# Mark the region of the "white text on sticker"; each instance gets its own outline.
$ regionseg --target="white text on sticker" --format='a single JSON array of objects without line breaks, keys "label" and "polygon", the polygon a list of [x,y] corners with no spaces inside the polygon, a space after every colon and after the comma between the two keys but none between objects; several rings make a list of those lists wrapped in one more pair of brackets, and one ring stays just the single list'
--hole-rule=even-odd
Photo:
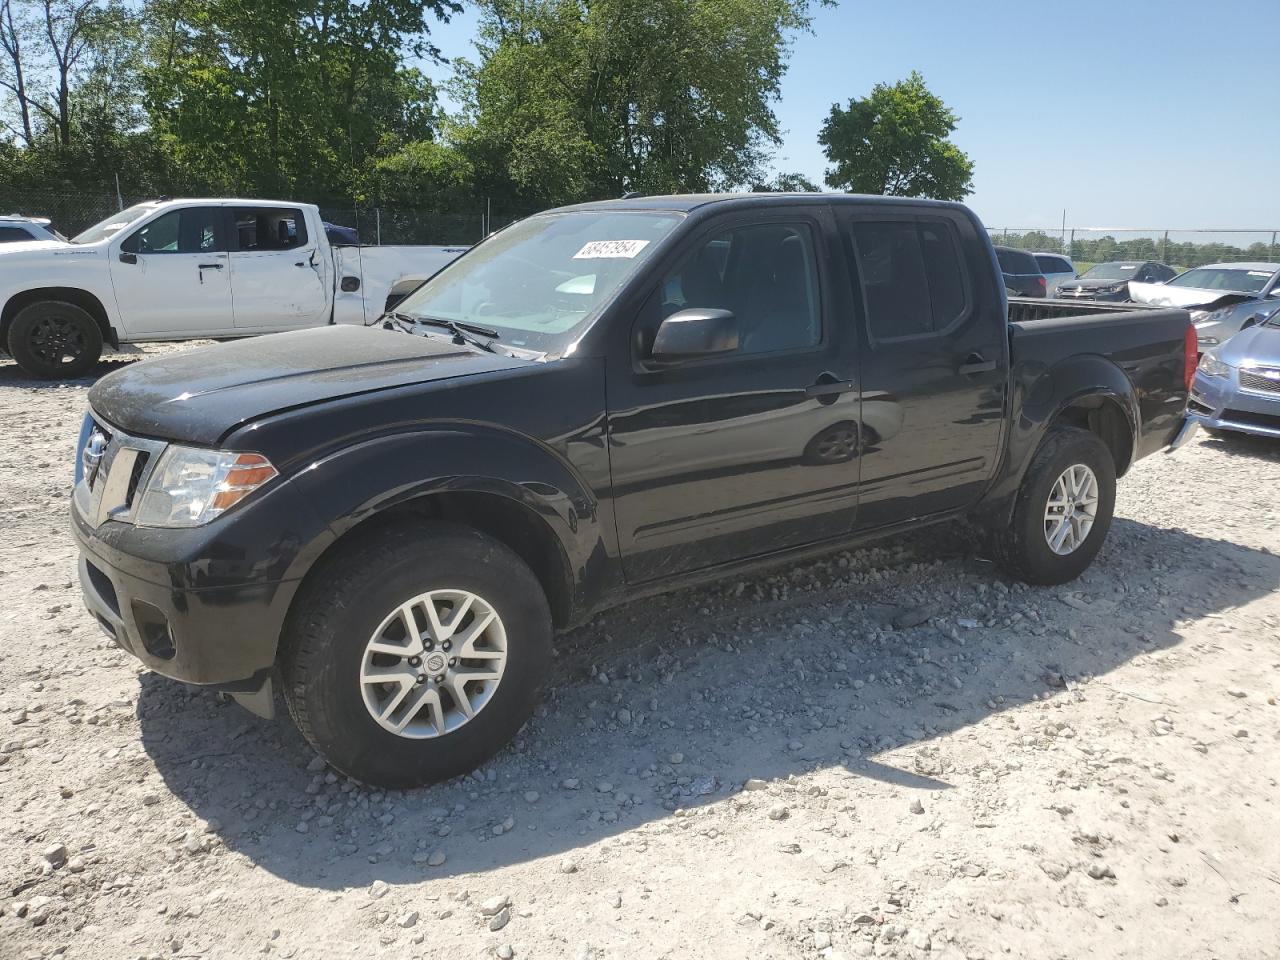
[{"label": "white text on sticker", "polygon": [[633,258],[651,241],[645,240],[608,240],[604,241],[592,241],[585,244],[572,258],[576,259]]}]

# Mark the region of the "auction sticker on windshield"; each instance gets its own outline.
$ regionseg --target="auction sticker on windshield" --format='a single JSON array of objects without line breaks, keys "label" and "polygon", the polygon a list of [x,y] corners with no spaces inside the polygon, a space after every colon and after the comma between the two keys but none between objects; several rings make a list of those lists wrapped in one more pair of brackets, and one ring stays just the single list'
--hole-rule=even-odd
[{"label": "auction sticker on windshield", "polygon": [[588,242],[574,255],[573,259],[633,258],[649,244],[649,240],[606,240]]}]

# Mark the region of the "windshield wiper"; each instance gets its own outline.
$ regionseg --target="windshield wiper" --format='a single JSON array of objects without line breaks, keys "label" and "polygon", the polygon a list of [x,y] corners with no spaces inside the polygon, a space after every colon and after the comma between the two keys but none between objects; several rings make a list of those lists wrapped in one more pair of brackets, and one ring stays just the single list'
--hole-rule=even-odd
[{"label": "windshield wiper", "polygon": [[[392,311],[386,315],[401,324],[438,326],[448,330],[453,334],[455,343],[466,343],[488,352],[496,352],[491,341],[501,339],[497,331],[479,325],[442,318],[402,313]],[[489,337],[490,341],[481,340],[480,337]]]}]

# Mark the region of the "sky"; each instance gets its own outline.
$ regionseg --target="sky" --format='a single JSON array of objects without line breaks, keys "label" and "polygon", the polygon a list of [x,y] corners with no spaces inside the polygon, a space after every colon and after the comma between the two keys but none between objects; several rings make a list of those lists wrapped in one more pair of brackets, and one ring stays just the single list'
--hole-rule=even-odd
[{"label": "sky", "polygon": [[[876,83],[900,80],[915,69],[960,118],[953,140],[975,161],[974,194],[966,200],[989,227],[1059,228],[1065,211],[1068,226],[1280,229],[1280,0],[1137,0],[1082,0],[1052,5],[1026,0],[845,0],[836,7],[815,10],[812,33],[795,37],[776,112],[784,132],[774,169],[803,173],[820,184],[827,165],[816,136],[832,104],[867,95]],[[475,14],[470,10],[433,30],[432,39],[446,57],[474,56]],[[447,66],[427,70],[439,80],[448,76]]]}]

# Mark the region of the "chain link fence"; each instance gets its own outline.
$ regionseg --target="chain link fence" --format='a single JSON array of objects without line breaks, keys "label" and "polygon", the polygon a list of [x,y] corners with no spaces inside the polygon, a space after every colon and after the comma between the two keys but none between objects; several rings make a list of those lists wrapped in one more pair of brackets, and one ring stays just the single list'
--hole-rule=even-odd
[{"label": "chain link fence", "polygon": [[1118,260],[1157,260],[1180,270],[1211,263],[1250,261],[1280,262],[1280,227],[1267,229],[1224,228],[1214,229],[1071,227],[1047,229],[1014,227],[1004,228],[989,227],[988,231],[994,243],[1036,252],[1066,253],[1080,269],[1096,263]]},{"label": "chain link fence", "polygon": [[[356,230],[361,243],[373,245],[414,244],[469,245],[479,241],[489,233],[533,212],[529,210],[496,209],[483,197],[446,211],[398,203],[354,204],[349,200],[328,200],[321,198],[293,198],[297,202],[316,203],[325,222]],[[54,227],[66,236],[72,236],[127,206],[157,197],[119,194],[112,190],[50,191],[9,191],[0,189],[0,213],[51,218]]]}]

